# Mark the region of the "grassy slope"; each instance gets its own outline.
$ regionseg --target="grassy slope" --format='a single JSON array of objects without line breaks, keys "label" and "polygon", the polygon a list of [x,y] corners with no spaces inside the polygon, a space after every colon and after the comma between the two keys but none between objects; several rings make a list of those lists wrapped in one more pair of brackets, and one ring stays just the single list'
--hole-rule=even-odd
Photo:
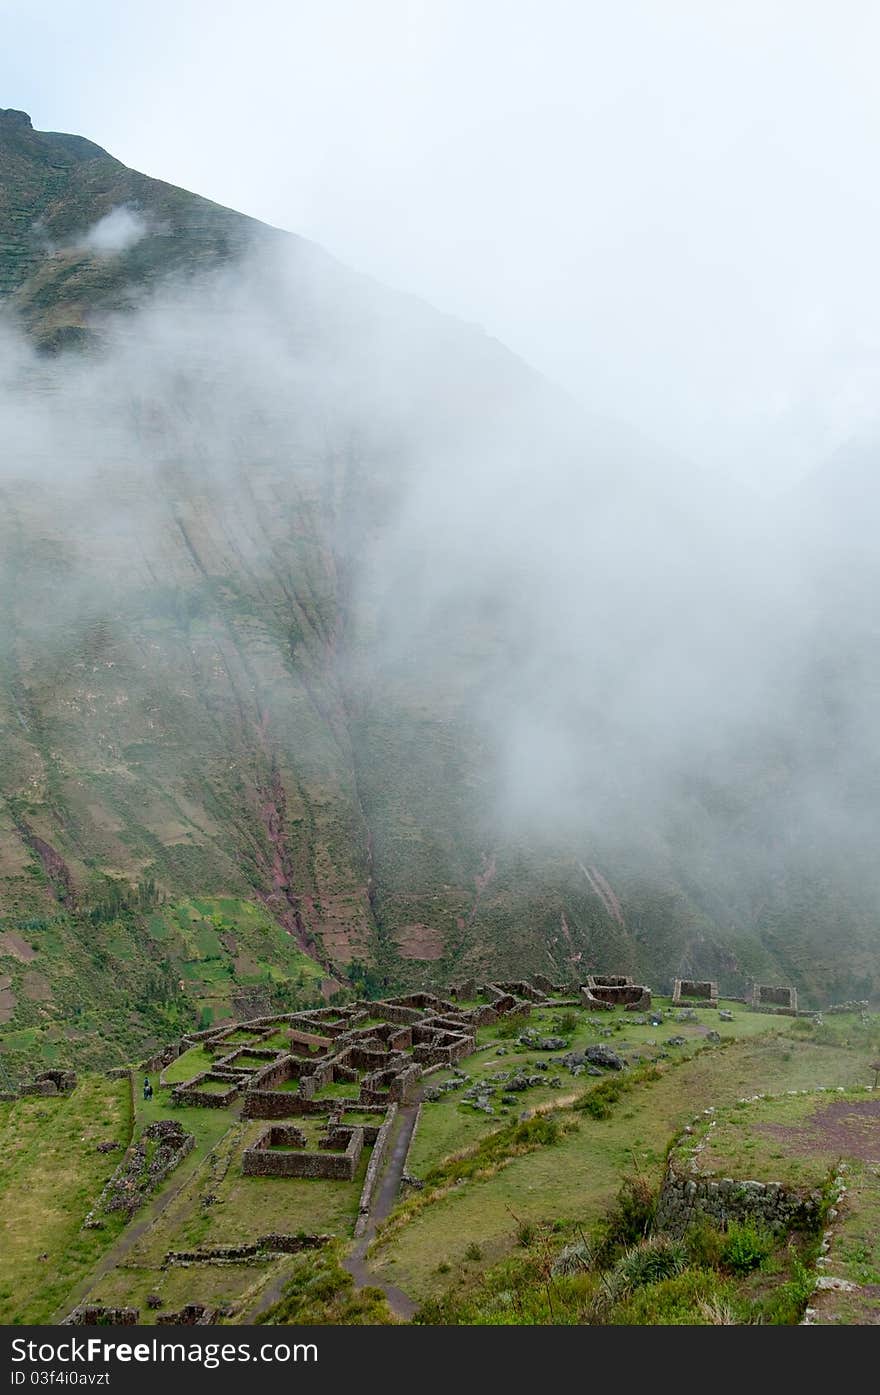
[{"label": "grassy slope", "polygon": [[820,1044],[799,1036],[792,1040],[792,1020],[753,1016],[748,1024],[763,1023],[764,1035],[748,1034],[733,1047],[705,1050],[679,1065],[667,1067],[660,1081],[638,1086],[606,1120],[579,1117],[580,1129],[557,1145],[518,1159],[488,1178],[452,1189],[402,1227],[389,1229],[389,1239],[376,1248],[374,1267],[392,1282],[420,1298],[440,1294],[450,1282],[437,1265],[448,1264],[462,1272],[464,1284],[481,1266],[464,1262],[464,1251],[471,1237],[479,1235],[485,1263],[496,1261],[515,1247],[517,1220],[594,1222],[611,1205],[622,1175],[637,1166],[660,1183],[669,1137],[700,1109],[733,1100],[757,1090],[808,1089],[818,1084],[847,1085],[867,1082],[868,1043],[862,1041],[854,1024],[838,1018],[837,1034],[850,1027],[850,1044]]},{"label": "grassy slope", "polygon": [[[636,1169],[658,1183],[670,1138],[699,1110],[753,1093],[863,1083],[878,1029],[844,1016],[825,1029],[735,1009],[735,1020],[725,1028],[732,1044],[716,1048],[695,1035],[659,1066],[661,1078],[634,1083],[603,1119],[563,1108],[561,1117],[578,1126],[555,1143],[497,1159],[463,1184],[435,1183],[401,1201],[368,1261],[375,1271],[421,1300],[450,1291],[479,1303],[481,1276],[516,1250],[520,1224],[591,1228],[612,1202],[623,1174]],[[144,1306],[147,1294],[158,1293],[168,1307],[191,1301],[228,1304],[232,1322],[258,1307],[261,1293],[279,1292],[284,1282],[309,1268],[293,1258],[257,1265],[161,1267],[168,1250],[252,1241],[269,1230],[326,1232],[348,1240],[356,1215],[360,1176],[354,1185],[309,1180],[244,1178],[240,1171],[241,1151],[265,1126],[258,1121],[240,1123],[235,1110],[170,1109],[169,1093],[154,1076],[154,1100],[136,1099],[136,1131],[155,1118],[175,1117],[197,1137],[197,1147],[125,1231],[77,1232],[77,1226],[116,1160],[76,1148],[84,1113],[96,1114],[91,1095],[114,1100],[124,1127],[120,1086],[89,1077],[72,1101],[32,1101],[0,1106],[25,1142],[3,1192],[3,1213],[14,1234],[24,1234],[34,1206],[19,1184],[32,1174],[41,1212],[52,1218],[44,1249],[62,1232],[67,1256],[63,1279],[47,1284],[36,1241],[29,1261],[18,1250],[12,1260],[35,1286],[19,1309],[39,1321],[80,1299]],[[425,1175],[442,1164],[445,1155],[485,1139],[506,1122],[460,1108],[453,1095],[424,1108],[413,1169]],[[840,1243],[866,1274],[877,1239],[869,1211],[863,1209],[861,1227],[842,1228]],[[520,1097],[524,1107],[558,1109],[568,1099],[601,1082],[567,1077],[563,1093],[539,1088]],[[488,1051],[464,1062],[469,1073],[493,1072],[492,1059],[508,1068],[517,1058]],[[204,1053],[195,1047],[168,1072],[176,1079],[188,1077],[204,1065]],[[582,1013],[574,1040],[592,1039],[594,1019]],[[72,1147],[79,1162],[75,1171],[57,1163]],[[700,1012],[699,1018],[722,1027],[714,1013]],[[54,1164],[42,1176],[43,1152]],[[478,1241],[479,1258],[464,1255]],[[482,1037],[497,1044],[497,1035],[489,1029]],[[623,1032],[610,1039],[621,1047]],[[684,1034],[687,1023],[670,1029]]]},{"label": "grassy slope", "polygon": [[69,1098],[27,1098],[11,1103],[0,1102],[0,1294],[0,1322],[15,1324],[44,1322],[71,1287],[96,1262],[105,1246],[123,1228],[120,1220],[109,1217],[104,1230],[80,1230],[80,1226],[121,1155],[96,1153],[96,1143],[112,1139],[127,1146],[131,1124],[129,1083],[88,1076]]},{"label": "grassy slope", "polygon": [[[4,974],[17,1003],[11,1016],[0,1024],[0,1080],[24,1075],[41,1065],[76,1064],[82,1067],[121,1064],[184,1031],[231,1018],[274,1002],[281,1006],[315,1003],[324,972],[262,906],[242,899],[197,897],[142,913],[124,913],[102,924],[64,913],[48,918],[0,918],[0,974]],[[15,925],[14,937],[4,941],[4,926]]]}]

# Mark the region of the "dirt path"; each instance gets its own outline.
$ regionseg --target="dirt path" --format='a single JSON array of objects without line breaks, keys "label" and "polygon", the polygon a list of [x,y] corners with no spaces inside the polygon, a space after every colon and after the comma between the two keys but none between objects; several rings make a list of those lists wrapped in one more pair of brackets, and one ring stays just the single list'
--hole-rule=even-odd
[{"label": "dirt path", "polygon": [[390,1212],[396,1202],[406,1159],[418,1112],[418,1104],[412,1104],[400,1108],[400,1124],[376,1192],[364,1234],[358,1239],[351,1253],[342,1263],[352,1276],[358,1288],[372,1286],[382,1290],[392,1311],[403,1320],[410,1320],[419,1306],[411,1297],[370,1270],[365,1261],[366,1252],[376,1232],[377,1226]]}]

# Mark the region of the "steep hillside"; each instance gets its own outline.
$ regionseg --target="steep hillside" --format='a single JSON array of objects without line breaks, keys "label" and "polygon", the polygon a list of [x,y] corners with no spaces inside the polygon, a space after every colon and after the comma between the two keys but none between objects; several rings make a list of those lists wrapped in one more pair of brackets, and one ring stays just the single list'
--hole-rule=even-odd
[{"label": "steep hillside", "polygon": [[[661,664],[686,669],[704,623],[666,634],[663,619],[692,574],[682,570],[682,530],[700,575],[722,544],[706,505],[662,473],[643,445],[579,416],[570,403],[493,340],[350,272],[310,244],[132,171],[81,137],[35,132],[22,112],[0,110],[0,282],[5,296],[0,391],[6,445],[0,487],[0,1047],[17,1070],[32,1055],[101,1057],[100,1016],[127,1023],[125,1045],[167,1038],[169,1025],[228,1014],[236,987],[275,995],[290,978],[308,996],[368,967],[377,985],[496,971],[622,969],[667,985],[676,973],[714,974],[734,993],[753,975],[790,977],[820,997],[875,991],[878,888],[870,863],[848,877],[848,845],[814,866],[813,830],[799,838],[784,824],[802,756],[770,738],[707,764],[715,718],[708,701],[689,773],[670,779]],[[514,740],[527,712],[542,729],[558,723],[586,753],[568,783],[568,760],[533,742],[522,766]],[[576,674],[555,711],[546,693],[569,659],[547,642],[548,614],[587,666],[589,692]],[[560,496],[562,524],[548,532],[527,483],[538,458]],[[524,546],[496,553],[492,519],[521,501]],[[640,691],[651,695],[635,747],[627,713]],[[583,592],[560,567],[586,556],[594,570]],[[655,572],[633,587],[633,564],[648,546]],[[564,504],[587,471],[586,508]],[[192,944],[191,906],[212,950]],[[78,1001],[84,1019],[71,1037],[70,1012]],[[741,669],[736,648],[718,661]]]}]

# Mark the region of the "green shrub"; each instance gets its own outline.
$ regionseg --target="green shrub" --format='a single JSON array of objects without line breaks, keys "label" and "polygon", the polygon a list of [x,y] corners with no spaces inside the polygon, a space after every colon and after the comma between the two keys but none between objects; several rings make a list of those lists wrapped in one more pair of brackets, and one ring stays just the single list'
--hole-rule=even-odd
[{"label": "green shrub", "polygon": [[707,1268],[719,1268],[726,1237],[707,1221],[703,1220],[689,1227],[685,1239],[690,1263],[696,1267]]},{"label": "green shrub", "polygon": [[643,1325],[658,1326],[681,1325],[718,1325],[721,1320],[726,1324],[732,1320],[736,1298],[731,1280],[724,1280],[713,1270],[685,1269],[678,1275],[637,1289],[612,1308],[604,1320],[611,1325]]},{"label": "green shrub", "polygon": [[513,1131],[513,1144],[540,1145],[552,1145],[557,1143],[561,1135],[559,1123],[553,1118],[546,1114],[536,1114],[528,1120],[524,1120],[517,1124]]},{"label": "green shrub", "polygon": [[517,1243],[521,1246],[526,1247],[530,1246],[535,1236],[535,1227],[531,1222],[523,1221],[518,1224],[516,1235]]},{"label": "green shrub", "polygon": [[482,1251],[480,1246],[475,1242],[471,1242],[467,1247],[464,1253],[464,1258],[469,1261],[478,1261],[482,1259]]},{"label": "green shrub", "polygon": [[610,1290],[616,1298],[622,1297],[636,1289],[676,1276],[686,1268],[688,1256],[685,1244],[662,1234],[644,1239],[624,1252],[611,1271],[608,1282]]},{"label": "green shrub", "polygon": [[614,1205],[606,1215],[600,1226],[596,1257],[598,1262],[603,1265],[609,1264],[620,1249],[633,1245],[646,1236],[652,1224],[656,1208],[656,1196],[650,1181],[641,1175],[631,1175],[624,1178]]},{"label": "green shrub", "polygon": [[735,1274],[744,1274],[762,1266],[773,1249],[772,1235],[763,1227],[751,1221],[747,1220],[742,1222],[731,1222],[728,1226],[720,1256],[722,1265]]}]

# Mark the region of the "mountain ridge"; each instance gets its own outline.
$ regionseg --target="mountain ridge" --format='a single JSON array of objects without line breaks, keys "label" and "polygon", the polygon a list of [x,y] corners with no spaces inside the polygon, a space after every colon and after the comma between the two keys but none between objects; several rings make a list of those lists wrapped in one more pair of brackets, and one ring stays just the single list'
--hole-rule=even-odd
[{"label": "mountain ridge", "polygon": [[[237,989],[282,996],[311,960],[302,993],[352,982],[382,986],[534,970],[631,972],[667,985],[675,975],[721,977],[730,993],[755,977],[784,976],[818,999],[875,989],[873,890],[844,897],[845,878],[810,885],[777,854],[754,855],[789,773],[776,752],[732,783],[688,776],[663,803],[630,810],[643,774],[615,728],[617,703],[588,705],[603,816],[578,812],[589,769],[564,818],[541,790],[543,756],[533,770],[536,825],[506,824],[502,742],[515,727],[504,704],[542,703],[548,663],[531,655],[543,558],[492,552],[492,512],[528,499],[535,451],[547,455],[564,499],[591,457],[589,528],[600,590],[583,624],[618,643],[620,675],[667,608],[664,591],[616,614],[632,563],[610,528],[659,546],[658,575],[675,576],[678,547],[663,531],[682,504],[662,479],[642,490],[639,458],[567,416],[563,396],[491,338],[349,271],[313,245],[131,170],[81,138],[42,133],[0,111],[0,279],[9,325],[22,327],[40,357],[16,349],[5,405],[16,430],[0,489],[0,726],[0,1056],[12,1062],[86,1050],[62,1025],[76,977],[83,987],[81,1039],[109,1012],[135,1040],[164,1040],[173,1024],[226,1013]],[[136,239],[116,252],[82,247],[82,239],[121,207],[138,219]],[[850,939],[850,963],[823,942],[829,906]],[[711,555],[700,511],[681,525]],[[498,458],[498,473],[474,483],[473,459]],[[433,568],[423,593],[420,554]],[[416,499],[418,531],[405,532]],[[579,708],[564,719],[584,731]]]}]

